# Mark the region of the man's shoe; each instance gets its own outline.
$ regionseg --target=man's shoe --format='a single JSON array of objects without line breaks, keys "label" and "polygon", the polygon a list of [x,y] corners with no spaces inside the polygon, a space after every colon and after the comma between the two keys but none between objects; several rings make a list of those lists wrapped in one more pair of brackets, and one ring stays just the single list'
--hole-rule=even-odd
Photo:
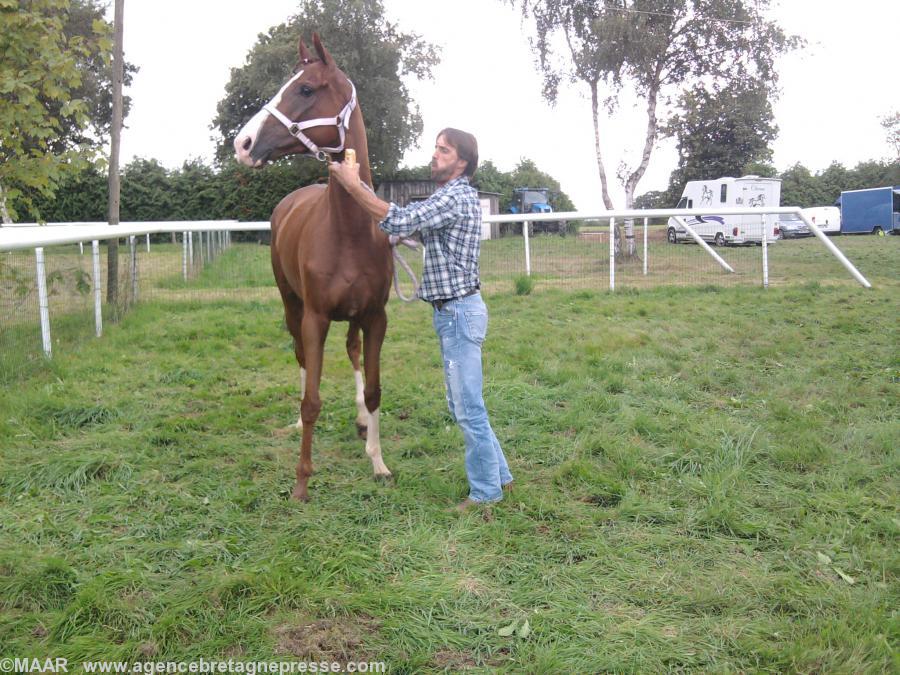
[{"label": "man's shoe", "polygon": [[474,507],[477,507],[480,503],[467,497],[461,502],[457,505],[448,509],[449,512],[454,513],[464,513]]},{"label": "man's shoe", "polygon": [[513,492],[513,485],[514,481],[511,481],[501,486],[503,491],[509,493]]}]

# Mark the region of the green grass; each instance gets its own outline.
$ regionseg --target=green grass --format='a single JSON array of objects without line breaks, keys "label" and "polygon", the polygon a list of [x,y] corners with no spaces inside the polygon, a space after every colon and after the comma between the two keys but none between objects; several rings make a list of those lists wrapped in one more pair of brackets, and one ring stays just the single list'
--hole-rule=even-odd
[{"label": "green grass", "polygon": [[386,661],[391,672],[597,672],[602,671],[885,672],[897,669],[898,556],[898,295],[896,258],[885,257],[874,290],[824,281],[762,291],[753,286],[677,288],[612,293],[548,288],[539,278],[531,295],[517,295],[512,285],[487,293],[492,325],[485,347],[486,401],[517,481],[512,496],[489,510],[457,517],[445,509],[466,494],[461,436],[446,412],[438,351],[426,305],[392,302],[383,362],[382,446],[395,483],[378,485],[354,428],[353,381],[338,323],[328,343],[309,504],[289,501],[297,455],[298,371],[277,301],[145,302],[81,350],[65,352],[0,394],[0,655],[169,661],[204,658]]}]

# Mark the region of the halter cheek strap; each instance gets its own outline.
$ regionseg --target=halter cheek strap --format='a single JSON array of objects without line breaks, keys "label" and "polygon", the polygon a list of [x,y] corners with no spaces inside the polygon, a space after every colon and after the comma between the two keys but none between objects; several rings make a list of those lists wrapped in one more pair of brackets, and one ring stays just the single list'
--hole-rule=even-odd
[{"label": "halter cheek strap", "polygon": [[[350,118],[357,104],[357,98],[355,86],[351,80],[351,95],[350,99],[336,117],[321,118],[296,122],[292,121],[276,108],[285,89],[302,74],[302,70],[285,84],[273,100],[262,108],[272,115],[283,124],[291,135],[301,141],[309,150],[306,154],[314,156],[321,161],[328,161],[327,153],[341,153],[344,149],[346,132],[349,128]],[[318,126],[335,126],[339,133],[340,143],[338,147],[318,147],[303,131]]]}]

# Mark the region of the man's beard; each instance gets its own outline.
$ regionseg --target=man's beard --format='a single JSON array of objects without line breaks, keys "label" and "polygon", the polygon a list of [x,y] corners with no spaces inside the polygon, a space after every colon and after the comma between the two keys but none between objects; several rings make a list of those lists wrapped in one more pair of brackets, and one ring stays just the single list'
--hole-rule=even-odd
[{"label": "man's beard", "polygon": [[450,167],[447,167],[442,170],[437,167],[438,166],[432,164],[431,171],[432,180],[436,182],[446,182],[447,178],[449,178],[451,171]]}]

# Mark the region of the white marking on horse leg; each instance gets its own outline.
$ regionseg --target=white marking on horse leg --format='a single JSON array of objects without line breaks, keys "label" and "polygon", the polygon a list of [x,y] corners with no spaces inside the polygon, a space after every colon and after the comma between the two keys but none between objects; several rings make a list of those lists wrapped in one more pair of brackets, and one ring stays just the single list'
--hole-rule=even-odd
[{"label": "white marking on horse leg", "polygon": [[382,457],[380,442],[379,419],[379,410],[378,409],[368,414],[368,431],[365,451],[372,461],[374,473],[376,477],[387,477],[391,475],[390,471],[384,463]]},{"label": "white marking on horse leg", "polygon": [[[301,403],[305,394],[307,371],[306,373],[306,369],[301,367],[300,372],[300,397]],[[297,429],[303,429],[302,416],[299,416],[296,425]]]},{"label": "white marking on horse leg", "polygon": [[360,370],[356,369],[354,373],[356,388],[356,393],[355,400],[358,412],[356,420],[357,427],[363,427],[367,426],[369,418],[369,413],[365,406],[364,385],[363,376]]}]

